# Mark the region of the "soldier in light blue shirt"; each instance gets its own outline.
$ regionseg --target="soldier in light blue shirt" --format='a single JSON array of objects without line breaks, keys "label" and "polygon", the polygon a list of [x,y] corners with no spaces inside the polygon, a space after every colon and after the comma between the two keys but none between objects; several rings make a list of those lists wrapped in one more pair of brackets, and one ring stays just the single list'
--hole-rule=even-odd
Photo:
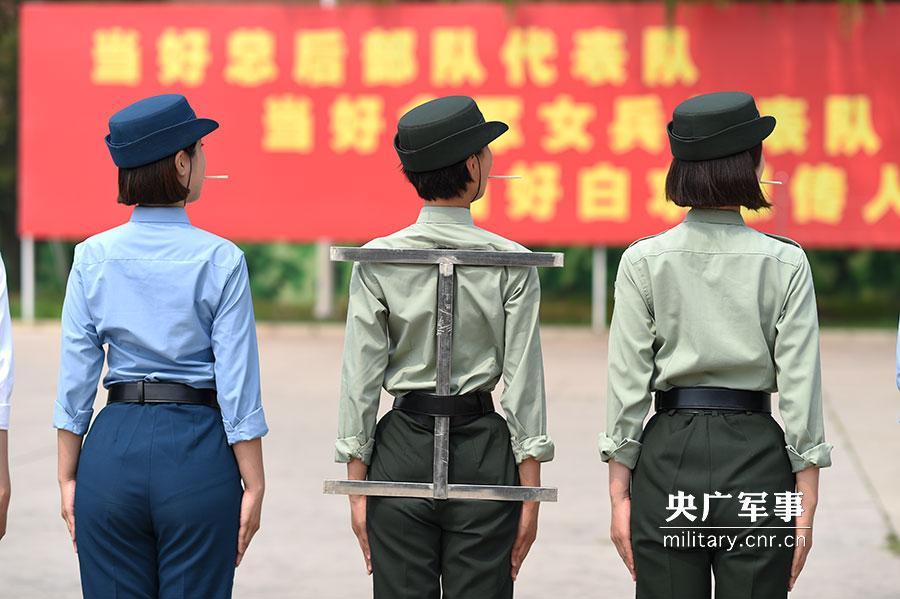
[{"label": "soldier in light blue shirt", "polygon": [[[234,572],[259,524],[264,484],[260,439],[267,431],[260,395],[257,341],[246,263],[242,252],[231,242],[192,226],[183,206],[199,197],[206,171],[201,138],[219,126],[214,120],[198,119],[182,95],[165,95],[144,99],[116,113],[110,120],[109,150],[119,170],[119,202],[135,206],[130,221],[77,245],[63,306],[61,358],[54,424],[59,431],[59,475],[63,516],[77,546],[84,597],[230,597]],[[109,367],[102,385],[108,390],[107,405],[90,424],[104,357]]]}]

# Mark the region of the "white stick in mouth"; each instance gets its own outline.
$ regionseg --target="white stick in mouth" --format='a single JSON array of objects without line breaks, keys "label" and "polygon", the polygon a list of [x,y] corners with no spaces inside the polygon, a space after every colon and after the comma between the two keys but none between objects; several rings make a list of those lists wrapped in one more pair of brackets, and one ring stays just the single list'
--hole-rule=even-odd
[{"label": "white stick in mouth", "polygon": [[229,175],[206,175],[205,178],[210,179],[229,179]]},{"label": "white stick in mouth", "polygon": [[760,180],[761,185],[762,184],[777,185],[782,185],[783,183],[782,181],[772,180]]},{"label": "white stick in mouth", "polygon": [[488,178],[501,179],[519,179],[524,178],[520,175],[489,175]]}]

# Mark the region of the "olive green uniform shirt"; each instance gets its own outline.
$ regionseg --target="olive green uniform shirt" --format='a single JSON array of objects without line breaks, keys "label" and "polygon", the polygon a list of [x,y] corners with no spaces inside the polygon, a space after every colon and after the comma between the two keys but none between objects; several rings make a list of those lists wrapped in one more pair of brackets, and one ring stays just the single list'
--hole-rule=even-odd
[{"label": "olive green uniform shirt", "polygon": [[691,208],[681,224],[661,234],[635,242],[623,253],[615,283],[615,307],[610,331],[606,432],[600,435],[599,448],[603,462],[611,458],[633,469],[641,451],[640,434],[651,403],[651,392],[676,387],[707,386],[779,392],[778,406],[785,430],[786,448],[794,472],[810,466],[829,467],[831,447],[824,439],[818,325],[815,296],[809,263],[801,247],[789,239],[767,235],[747,226],[737,211]]},{"label": "olive green uniform shirt", "polygon": [[[344,350],[335,461],[344,462],[357,458],[370,463],[381,387],[394,396],[415,390],[435,392],[436,370],[437,266],[355,263],[352,270]],[[505,388],[499,400],[505,414],[517,463],[529,457],[542,461],[552,460],[555,447],[547,433],[545,390],[538,318],[540,290],[536,267],[491,267],[457,266],[450,390],[453,395],[494,388],[502,376]],[[376,239],[364,246],[368,248],[442,248],[524,252],[527,248],[475,226],[468,208],[424,206],[416,223],[387,237]]]}]

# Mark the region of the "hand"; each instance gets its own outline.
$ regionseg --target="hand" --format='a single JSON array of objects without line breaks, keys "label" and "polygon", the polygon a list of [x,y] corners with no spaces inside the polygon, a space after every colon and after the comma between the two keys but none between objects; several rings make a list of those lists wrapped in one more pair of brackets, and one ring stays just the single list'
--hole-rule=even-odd
[{"label": "hand", "polygon": [[620,497],[612,500],[611,524],[610,537],[625,565],[631,575],[633,581],[636,581],[636,573],[631,542],[630,520],[631,508],[630,497]]},{"label": "hand", "polygon": [[514,543],[511,556],[511,575],[514,582],[522,565],[533,544],[536,540],[538,520],[538,508],[539,504],[536,502],[523,502],[519,523],[517,536]]},{"label": "hand", "polygon": [[367,497],[363,495],[349,495],[351,510],[351,527],[353,532],[356,536],[364,557],[367,573],[371,575],[373,571],[371,560],[371,553],[368,539],[366,519],[366,513]]},{"label": "hand", "polygon": [[246,552],[253,537],[260,528],[261,513],[264,491],[260,489],[251,489],[245,488],[242,499],[240,517],[240,524],[238,536],[237,558],[236,556],[235,567],[239,566]]},{"label": "hand", "polygon": [[77,549],[75,527],[74,502],[76,481],[73,479],[60,481],[61,509],[61,515],[67,526],[75,552],[77,553]]},{"label": "hand", "polygon": [[818,501],[818,486],[820,469],[816,466],[811,466],[796,472],[796,490],[801,496],[801,510],[795,521],[795,544],[790,576],[788,583],[788,591],[792,590],[800,573],[804,566],[812,545],[812,528]]},{"label": "hand", "polygon": [[792,591],[798,577],[804,566],[813,542],[812,528],[800,528],[801,524],[798,523],[798,527],[795,533],[795,544],[790,576],[788,583],[788,590]]}]

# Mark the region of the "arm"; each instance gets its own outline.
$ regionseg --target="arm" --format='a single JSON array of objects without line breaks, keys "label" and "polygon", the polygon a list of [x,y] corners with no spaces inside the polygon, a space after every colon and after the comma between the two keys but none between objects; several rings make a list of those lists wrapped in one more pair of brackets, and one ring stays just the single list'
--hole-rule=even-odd
[{"label": "arm", "polygon": [[74,512],[74,501],[77,467],[82,444],[82,436],[63,429],[58,429],[57,433],[58,439],[58,482],[60,487],[61,503],[61,515],[67,526],[75,551],[77,552]]},{"label": "arm", "polygon": [[86,433],[91,420],[95,396],[104,358],[104,351],[86,301],[78,259],[78,252],[76,248],[76,258],[69,275],[61,319],[61,352],[59,376],[53,424],[55,428],[66,430],[80,437]]},{"label": "arm", "polygon": [[900,326],[898,326],[898,335],[896,349],[896,384],[899,391],[900,389]]},{"label": "arm", "polygon": [[5,535],[7,524],[7,517],[11,491],[8,461],[8,435],[7,431],[9,424],[10,400],[13,383],[13,356],[11,322],[9,311],[6,272],[0,257],[0,540]]},{"label": "arm", "polygon": [[655,366],[654,361],[655,326],[649,294],[638,267],[631,263],[627,250],[619,263],[614,292],[615,302],[608,344],[608,376],[606,432],[600,434],[599,445],[602,461],[608,461],[612,459],[632,470],[638,459],[641,447],[639,440],[644,420],[651,403],[651,381]]},{"label": "arm", "polygon": [[[500,399],[510,433],[512,449],[518,466],[520,484],[524,486],[540,486],[541,462],[553,460],[554,444],[547,432],[547,414],[543,364],[539,328],[540,284],[536,268],[507,268],[508,276],[504,299],[505,327],[503,370],[504,389]],[[523,502],[518,531],[511,557],[511,574],[514,581],[536,537],[540,502]]]},{"label": "arm", "polygon": [[796,520],[796,541],[790,579],[788,586],[792,589],[805,563],[812,544],[812,528],[800,528],[812,526],[818,499],[819,468],[830,466],[831,445],[825,442],[822,408],[821,373],[817,314],[814,288],[808,260],[804,254],[790,281],[781,315],[777,322],[774,355],[779,396],[779,411],[784,423],[786,447],[796,479],[797,491],[803,493],[801,501],[803,512]]},{"label": "arm", "polygon": [[[347,463],[347,474],[349,480],[365,480],[374,445],[374,433],[381,390],[389,355],[389,342],[387,326],[388,310],[382,289],[361,263],[354,263],[351,275],[347,320],[343,353],[338,424],[338,438],[335,445],[335,461]],[[351,528],[357,539],[364,557],[367,573],[372,574],[371,556],[366,527],[366,495],[350,495],[351,517]]]},{"label": "arm", "polygon": [[0,431],[8,429],[9,425],[10,408],[14,377],[14,362],[12,332],[11,320],[9,310],[7,282],[5,267],[0,257]]},{"label": "arm", "polygon": [[630,531],[630,497],[631,469],[612,459],[608,461],[609,467],[609,489],[611,509],[611,516],[610,537],[634,581],[636,577]]},{"label": "arm", "polygon": [[639,270],[632,264],[627,250],[619,264],[615,285],[615,303],[608,344],[608,380],[606,432],[601,434],[599,445],[602,460],[609,463],[609,490],[611,506],[610,537],[634,581],[636,577],[631,541],[630,518],[630,493],[631,471],[637,462],[641,447],[639,439],[651,399],[650,384],[654,369],[655,324],[650,306],[649,290],[645,286]]},{"label": "arm", "polygon": [[540,284],[536,268],[508,268],[509,278],[504,297],[505,325],[505,336],[503,366],[504,389],[499,401],[505,414],[511,437],[511,442],[517,465],[529,458],[537,462],[551,461],[554,456],[554,445],[547,431],[547,415],[543,363],[539,328]]},{"label": "arm", "polygon": [[810,267],[804,255],[790,281],[781,315],[776,323],[776,336],[774,346],[774,356],[777,385],[779,395],[778,408],[784,424],[786,447],[794,473],[811,466],[826,467],[831,464],[830,455],[832,446],[825,442],[822,406],[821,374],[818,323],[815,296]]},{"label": "arm", "polygon": [[235,565],[239,566],[248,547],[253,537],[260,527],[261,509],[265,488],[265,479],[262,452],[262,442],[260,437],[252,440],[238,442],[233,445],[233,449],[244,484],[244,495],[242,499],[238,540],[238,549]]},{"label": "arm", "polygon": [[226,281],[213,321],[211,332],[211,343],[215,360],[214,369],[218,399],[228,442],[232,446],[244,486],[240,518],[236,564],[240,564],[251,540],[260,527],[261,510],[265,487],[261,439],[268,431],[261,400],[258,350],[254,315],[246,262],[242,253]]},{"label": "arm", "polygon": [[8,435],[6,430],[0,430],[0,541],[6,533],[7,517],[11,491],[8,463]]},{"label": "arm", "polygon": [[789,591],[793,589],[797,579],[804,566],[813,541],[813,522],[818,499],[819,467],[810,467],[796,473],[796,491],[802,493],[801,500],[802,514],[795,519],[796,530],[795,539],[795,548],[792,562],[791,573],[788,585]]},{"label": "arm", "polygon": [[254,314],[247,267],[245,259],[242,253],[226,281],[213,320],[211,331],[211,344],[215,359],[214,370],[218,401],[221,407],[223,423],[228,441],[232,446],[239,442],[253,440],[264,436],[268,430],[261,402],[258,349]]},{"label": "arm", "polygon": [[62,334],[60,368],[53,424],[58,430],[58,478],[61,496],[61,514],[68,527],[74,546],[75,542],[74,501],[76,474],[82,439],[91,420],[98,382],[104,358],[102,346],[87,306],[78,261],[78,250],[76,247],[76,258],[70,271],[62,312],[61,324]]},{"label": "arm", "polygon": [[[364,557],[365,564],[368,574],[372,574],[371,552],[368,540],[366,525],[366,495],[348,495],[351,507],[351,528],[357,538],[359,544]],[[368,465],[358,458],[354,458],[347,463],[347,476],[349,480],[366,480]]]},{"label": "arm", "polygon": [[389,342],[387,326],[388,310],[381,287],[362,264],[354,263],[352,270],[349,291],[349,300],[342,361],[341,385],[338,420],[338,438],[335,445],[335,461],[348,463],[355,459],[366,465],[370,462],[374,444],[374,434],[381,391],[389,355]]}]

